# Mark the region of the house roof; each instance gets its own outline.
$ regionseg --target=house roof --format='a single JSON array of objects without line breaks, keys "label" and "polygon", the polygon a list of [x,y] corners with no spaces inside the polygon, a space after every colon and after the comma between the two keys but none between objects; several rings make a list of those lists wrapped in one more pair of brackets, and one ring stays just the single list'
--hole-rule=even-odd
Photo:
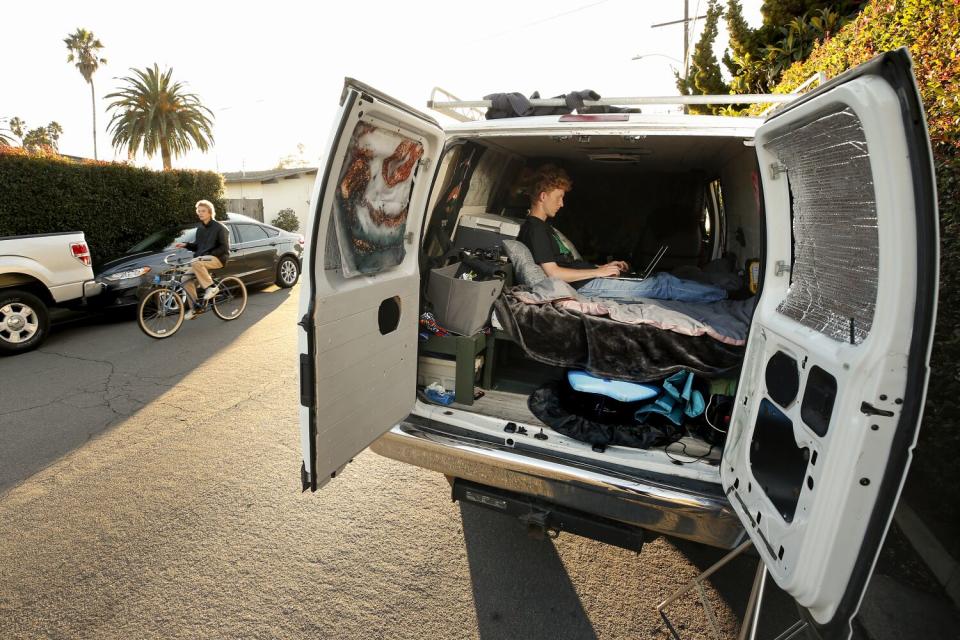
[{"label": "house roof", "polygon": [[276,183],[280,180],[287,179],[294,179],[302,175],[316,174],[318,170],[316,167],[303,167],[299,168],[275,169],[260,171],[225,172],[222,174],[226,183],[252,182],[267,183]]}]

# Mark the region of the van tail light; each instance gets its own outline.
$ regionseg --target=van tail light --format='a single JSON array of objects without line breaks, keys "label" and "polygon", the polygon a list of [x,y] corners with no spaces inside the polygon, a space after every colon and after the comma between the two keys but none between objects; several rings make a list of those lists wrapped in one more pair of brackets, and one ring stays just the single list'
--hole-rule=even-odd
[{"label": "van tail light", "polygon": [[90,267],[92,264],[92,259],[86,242],[75,242],[70,244],[70,248],[73,256],[85,265]]}]

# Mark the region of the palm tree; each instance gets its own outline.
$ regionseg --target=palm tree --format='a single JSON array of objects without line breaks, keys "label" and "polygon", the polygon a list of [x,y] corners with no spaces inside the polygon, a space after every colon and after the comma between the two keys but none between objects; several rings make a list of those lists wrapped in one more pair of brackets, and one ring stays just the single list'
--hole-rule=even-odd
[{"label": "palm tree", "polygon": [[0,147],[11,147],[15,141],[13,137],[9,134],[13,132],[9,129],[8,118],[0,118],[0,142]]},{"label": "palm tree", "polygon": [[195,146],[202,151],[208,151],[213,142],[213,112],[203,105],[196,94],[186,92],[184,83],[171,81],[173,69],[161,73],[155,63],[151,69],[131,69],[133,75],[120,79],[126,84],[124,88],[105,97],[116,99],[107,107],[113,114],[107,129],[113,134],[112,143],[116,149],[126,148],[129,159],[141,149],[149,157],[153,157],[159,149],[165,169],[171,169],[171,155],[178,157]]},{"label": "palm tree", "polygon": [[90,86],[91,94],[93,121],[94,159],[98,159],[97,154],[96,127],[96,107],[94,86],[92,78],[94,73],[101,64],[107,64],[107,59],[98,57],[98,51],[103,48],[102,43],[95,37],[93,33],[82,28],[78,28],[75,32],[64,39],[68,52],[67,62],[73,62],[85,80]]}]

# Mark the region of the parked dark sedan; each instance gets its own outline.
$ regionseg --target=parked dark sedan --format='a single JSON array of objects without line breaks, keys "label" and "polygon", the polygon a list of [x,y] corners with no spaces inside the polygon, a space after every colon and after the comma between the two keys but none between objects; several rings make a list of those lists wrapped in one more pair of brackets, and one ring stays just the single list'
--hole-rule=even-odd
[{"label": "parked dark sedan", "polygon": [[[304,239],[302,235],[292,233],[239,214],[227,213],[225,219],[218,215],[218,220],[226,226],[230,233],[230,256],[225,267],[213,272],[219,278],[229,275],[240,277],[248,286],[275,284],[282,287],[293,287],[300,275]],[[130,248],[123,256],[103,264],[96,271],[96,280],[106,286],[98,301],[98,306],[110,308],[125,307],[137,304],[140,287],[149,284],[155,275],[170,267],[163,262],[165,256],[175,252],[180,258],[188,258],[193,254],[185,249],[176,249],[173,244],[195,240],[196,222],[156,232]]]}]

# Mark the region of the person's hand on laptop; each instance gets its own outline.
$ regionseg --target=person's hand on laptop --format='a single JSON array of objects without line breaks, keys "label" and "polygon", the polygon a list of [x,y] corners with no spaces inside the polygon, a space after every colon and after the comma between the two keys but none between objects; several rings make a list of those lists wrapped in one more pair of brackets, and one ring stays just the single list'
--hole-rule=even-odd
[{"label": "person's hand on laptop", "polygon": [[621,272],[620,264],[626,264],[617,260],[604,265],[598,266],[595,271],[596,273],[595,277],[618,277]]}]

